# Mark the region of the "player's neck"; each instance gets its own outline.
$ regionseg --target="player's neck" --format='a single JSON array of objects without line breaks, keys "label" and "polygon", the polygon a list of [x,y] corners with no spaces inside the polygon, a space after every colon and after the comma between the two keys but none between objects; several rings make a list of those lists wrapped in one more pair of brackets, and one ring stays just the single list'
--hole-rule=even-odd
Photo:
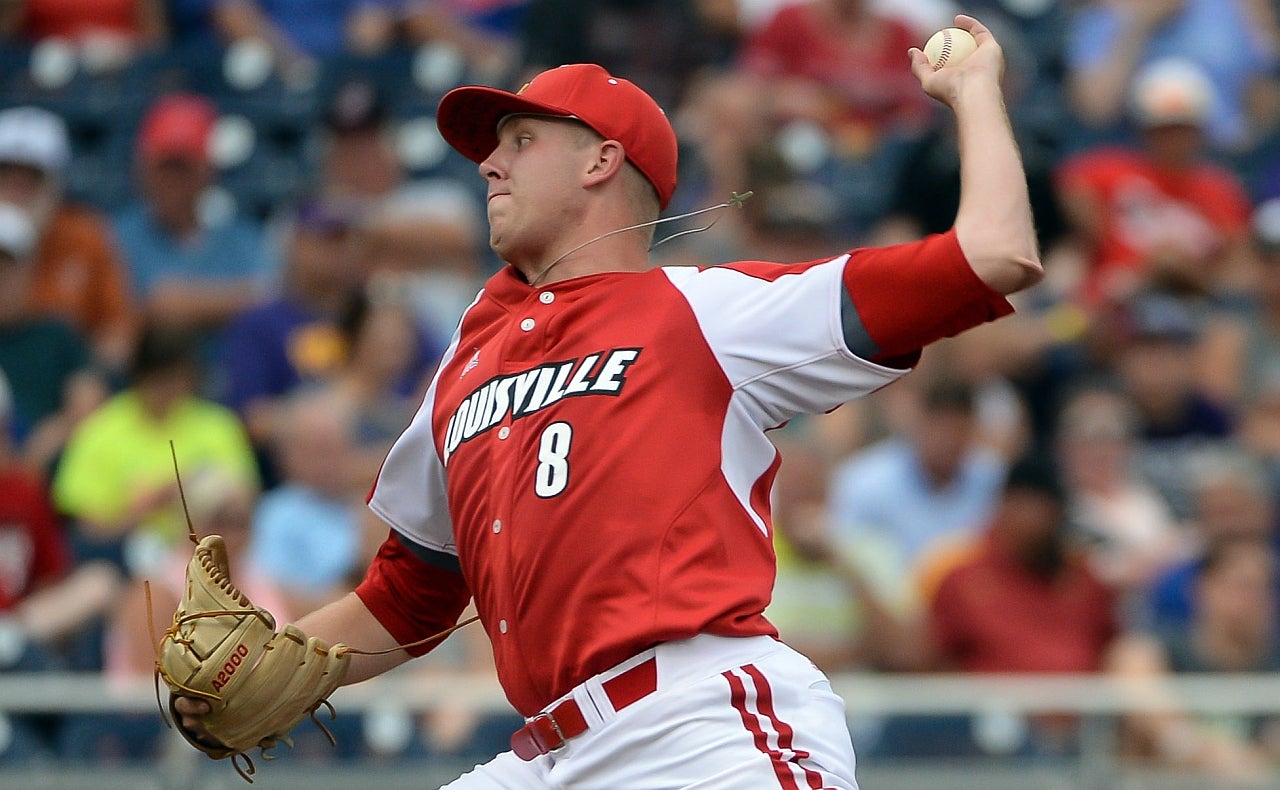
[{"label": "player's neck", "polygon": [[525,260],[511,262],[531,285],[539,286],[587,275],[618,271],[642,271],[650,268],[648,245],[650,234],[647,228],[608,235],[611,231],[629,226],[626,221],[614,223],[582,223],[583,231],[566,237],[556,245],[548,247],[544,254]]}]

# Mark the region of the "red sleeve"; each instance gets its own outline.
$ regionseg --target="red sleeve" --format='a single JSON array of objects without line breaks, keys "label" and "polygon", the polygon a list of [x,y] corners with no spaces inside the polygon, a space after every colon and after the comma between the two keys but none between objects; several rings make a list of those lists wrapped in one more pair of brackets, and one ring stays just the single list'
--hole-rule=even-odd
[{"label": "red sleeve", "polygon": [[41,484],[27,475],[11,478],[6,488],[6,495],[10,497],[11,512],[18,511],[32,542],[32,554],[28,585],[28,590],[59,581],[71,570],[72,562],[71,549],[61,524]]},{"label": "red sleeve", "polygon": [[[455,625],[471,597],[462,573],[429,562],[403,543],[401,539],[393,530],[377,553],[356,593],[379,622],[402,644],[408,644],[441,632]],[[442,640],[408,649],[410,655],[419,656],[425,654],[442,642]],[[436,554],[422,548],[421,554]]]},{"label": "red sleeve", "polygon": [[72,565],[70,547],[56,516],[45,498],[42,496],[36,500],[32,515],[32,527],[34,528],[35,554],[34,566],[32,570],[32,582],[36,585],[55,582],[63,578],[70,570]]},{"label": "red sleeve", "polygon": [[844,284],[864,330],[878,348],[875,361],[898,359],[914,354],[930,343],[1012,313],[1014,309],[1003,296],[986,285],[971,268],[952,230],[944,234],[930,236],[920,241],[883,248],[870,248],[854,251],[845,267]]}]

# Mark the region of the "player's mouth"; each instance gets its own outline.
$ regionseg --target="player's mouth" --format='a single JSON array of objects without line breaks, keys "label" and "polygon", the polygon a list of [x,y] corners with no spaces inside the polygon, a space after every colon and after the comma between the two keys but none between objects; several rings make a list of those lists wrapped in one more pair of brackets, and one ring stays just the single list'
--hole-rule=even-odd
[{"label": "player's mouth", "polygon": [[487,202],[491,202],[495,198],[501,196],[508,195],[511,193],[492,193],[488,195]]}]

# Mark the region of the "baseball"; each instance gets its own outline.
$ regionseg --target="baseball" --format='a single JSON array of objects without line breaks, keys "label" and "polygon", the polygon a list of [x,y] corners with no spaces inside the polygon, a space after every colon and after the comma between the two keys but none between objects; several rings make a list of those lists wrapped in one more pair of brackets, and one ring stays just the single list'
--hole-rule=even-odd
[{"label": "baseball", "polygon": [[970,33],[960,28],[950,27],[938,31],[928,40],[923,50],[934,71],[950,65],[958,64],[976,50],[978,44]]}]

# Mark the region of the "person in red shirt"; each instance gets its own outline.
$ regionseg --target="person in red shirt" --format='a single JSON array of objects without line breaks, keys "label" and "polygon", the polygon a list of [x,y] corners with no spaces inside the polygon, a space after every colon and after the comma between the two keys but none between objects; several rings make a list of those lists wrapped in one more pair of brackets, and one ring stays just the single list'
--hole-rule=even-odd
[{"label": "person in red shirt", "polygon": [[46,648],[50,643],[78,632],[110,606],[120,578],[116,571],[103,562],[74,565],[71,542],[51,503],[46,485],[20,463],[10,440],[11,401],[8,383],[0,370],[0,672],[18,665],[29,670],[47,667],[51,655]]},{"label": "person in red shirt", "polygon": [[[763,613],[776,576],[769,494],[781,457],[765,433],[800,413],[825,412],[907,374],[925,344],[1012,312],[1005,296],[1041,278],[1025,180],[1000,97],[1002,54],[992,34],[972,17],[955,18],[980,44],[964,63],[934,72],[919,49],[908,50],[912,70],[926,93],[953,109],[958,120],[964,193],[954,229],[910,245],[852,251],[798,265],[743,261],[707,268],[651,266],[651,229],[676,190],[677,140],[660,106],[638,86],[593,64],[567,65],[541,73],[518,93],[476,86],[458,88],[444,97],[436,115],[444,139],[478,164],[487,184],[491,247],[509,264],[491,278],[463,318],[417,415],[389,452],[368,502],[391,531],[356,592],[299,620],[298,628],[321,639],[392,653],[353,657],[345,682],[373,677],[428,649],[395,649],[454,624],[473,595],[506,696],[528,722],[512,736],[512,749],[450,784],[449,788],[802,787],[857,788],[843,703],[808,659],[784,645]],[[209,704],[185,697],[173,701],[191,738],[209,738],[200,724]]]},{"label": "person in red shirt", "polygon": [[1204,158],[1204,127],[1212,100],[1212,86],[1195,65],[1174,59],[1155,62],[1137,75],[1133,88],[1133,114],[1141,133],[1141,148],[1110,146],[1089,149],[1063,162],[1057,176],[1065,213],[1086,246],[1087,264],[1075,296],[1087,308],[1123,301],[1134,293],[1152,287],[1202,294],[1230,287],[1236,272],[1244,268],[1251,208],[1247,194],[1238,177]]},{"label": "person in red shirt", "polygon": [[746,72],[763,78],[768,89],[762,99],[777,106],[777,111],[824,122],[837,136],[871,140],[896,129],[921,130],[929,119],[929,107],[910,75],[900,68],[901,53],[916,43],[917,35],[904,21],[878,13],[867,0],[818,0],[786,4],[745,42],[740,64]]},{"label": "person in red shirt", "polygon": [[1117,632],[1114,593],[1092,573],[1085,558],[1070,552],[1065,535],[1065,491],[1049,461],[1028,457],[1011,466],[996,516],[967,559],[960,560],[940,581],[929,605],[929,624],[935,651],[935,663],[943,668],[967,672],[1094,672],[1102,669],[1104,656]]},{"label": "person in red shirt", "polygon": [[32,44],[51,39],[61,39],[82,49],[87,60],[93,59],[96,66],[121,66],[133,53],[163,44],[166,34],[165,3],[160,0],[21,0],[6,4],[0,12],[0,30],[8,34],[18,34]]}]

